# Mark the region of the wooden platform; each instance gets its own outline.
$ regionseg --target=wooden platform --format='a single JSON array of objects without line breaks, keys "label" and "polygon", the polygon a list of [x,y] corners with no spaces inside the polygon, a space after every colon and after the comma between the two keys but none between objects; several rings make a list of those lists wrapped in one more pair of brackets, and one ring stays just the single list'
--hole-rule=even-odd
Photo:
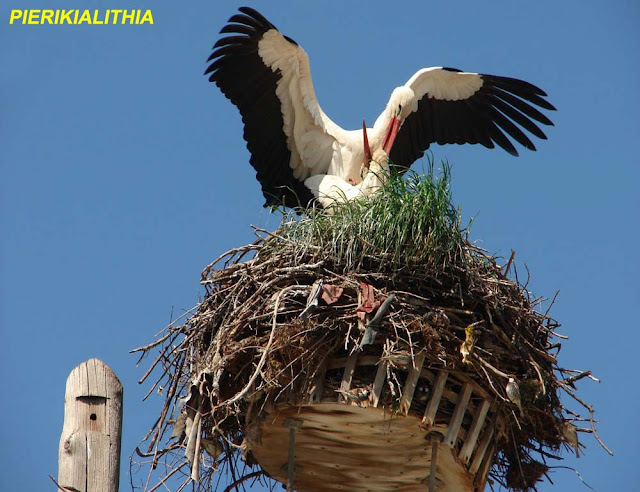
[{"label": "wooden platform", "polygon": [[[380,408],[358,406],[335,402],[282,408],[273,412],[261,426],[261,443],[251,443],[252,452],[260,464],[273,478],[286,484],[290,430],[284,424],[287,418],[299,419],[302,424],[295,436],[295,464],[294,489],[302,491],[325,491],[329,490],[362,491],[428,491],[432,446],[418,416],[396,414],[392,415]],[[437,491],[456,492],[473,490],[474,477],[454,454],[455,450],[441,442],[438,446],[437,469]],[[431,430],[439,431],[444,438],[448,428],[439,429],[437,423]]]},{"label": "wooden platform", "polygon": [[[405,361],[396,361],[395,372],[403,378],[402,388],[389,396],[387,363],[374,355],[362,355],[356,352],[347,357],[330,359],[319,367],[308,395],[301,395],[300,404],[280,405],[268,413],[247,443],[257,461],[267,473],[283,483],[287,484],[290,449],[294,450],[293,461],[295,468],[292,490],[308,492],[339,490],[362,492],[368,491],[483,492],[495,452],[495,427],[499,417],[489,394],[466,376],[445,370],[424,367],[425,355],[419,354]],[[292,422],[296,427],[294,447],[290,445]],[[434,469],[435,479],[430,477]]]}]

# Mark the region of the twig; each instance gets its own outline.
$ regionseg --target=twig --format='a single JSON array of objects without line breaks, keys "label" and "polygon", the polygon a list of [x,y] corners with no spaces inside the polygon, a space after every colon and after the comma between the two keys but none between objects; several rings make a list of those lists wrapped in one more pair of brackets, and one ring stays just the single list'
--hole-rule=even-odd
[{"label": "twig", "polygon": [[529,357],[529,360],[532,364],[537,373],[540,382],[542,387],[542,394],[546,396],[546,387],[540,371],[539,365],[532,359],[534,358]]},{"label": "twig", "polygon": [[[162,337],[151,343],[131,350],[130,349],[129,353],[144,352],[140,358],[138,362],[139,363],[144,355],[151,349],[161,344],[166,340],[172,336],[176,336],[179,332],[172,330],[170,325],[168,333]],[[179,320],[183,317],[189,314],[193,313],[197,306],[179,316],[174,322]]]},{"label": "twig", "polygon": [[[282,240],[295,245],[297,243],[290,239],[254,225],[251,226],[258,237],[263,241],[266,239],[256,233],[260,232],[264,233],[268,236],[273,237],[277,239]],[[305,247],[310,247],[318,250],[318,247],[314,245],[309,244],[305,244]]]},{"label": "twig", "polygon": [[556,291],[546,311],[545,310],[544,316],[547,317],[547,316],[555,302],[560,292],[559,290],[557,291]]},{"label": "twig", "polygon": [[515,256],[515,251],[513,250],[511,250],[511,254],[504,271],[503,275],[506,277],[508,274]]},{"label": "twig", "polygon": [[[149,368],[141,378],[139,379],[138,384],[142,384],[153,371],[156,366],[159,362],[161,360],[165,358],[167,350],[166,351],[166,347],[164,351],[163,349],[156,358]],[[167,372],[168,368],[167,366],[164,371],[163,375]]]},{"label": "twig", "polygon": [[255,382],[263,367],[273,342],[276,329],[279,304],[283,294],[299,286],[289,286],[280,291],[277,296],[274,307],[273,315],[272,328],[268,343],[264,349],[259,362],[253,374],[243,389],[230,399],[223,402],[223,405],[229,406],[243,398],[248,393]]},{"label": "twig", "polygon": [[265,239],[261,238],[251,244],[236,248],[233,248],[219,256],[203,269],[202,276],[201,278],[204,279],[209,273],[213,267],[215,265],[225,257],[232,256],[240,252],[244,252],[252,250],[259,249],[260,245]]},{"label": "twig", "polygon": [[139,457],[146,458],[151,458],[151,457],[155,458],[160,457],[165,454],[172,451],[177,450],[183,446],[177,442],[170,446],[170,447],[152,452],[145,453],[140,450],[137,445],[134,451]]},{"label": "twig", "polygon": [[504,400],[504,398],[498,391],[489,375],[486,371],[486,370],[482,365],[481,368],[485,375],[487,380],[489,383],[495,394],[499,397]]},{"label": "twig", "polygon": [[[148,449],[151,450],[155,445],[160,438],[162,429],[164,425],[164,420],[167,415],[172,402],[174,401],[174,396],[176,392],[179,382],[179,378],[175,378],[173,382],[168,389],[167,396],[160,415],[157,426],[156,432],[151,441]],[[181,374],[186,358],[183,357],[180,365],[177,369],[177,374]]]},{"label": "twig", "polygon": [[57,487],[60,490],[64,492],[82,492],[77,489],[78,488],[72,487],[63,487],[59,485],[52,475],[48,475],[49,477]]},{"label": "twig", "polygon": [[159,482],[153,487],[147,491],[145,492],[154,492],[158,489],[170,478],[176,473],[183,467],[188,463],[185,460],[181,465],[174,468],[171,472],[164,476],[160,482]]},{"label": "twig", "polygon": [[264,472],[260,470],[248,474],[243,476],[236,480],[231,484],[224,489],[224,492],[231,492],[232,489],[235,488],[242,483],[252,478],[256,477],[260,477]]},{"label": "twig", "polygon": [[472,353],[479,362],[486,367],[490,369],[496,374],[506,379],[510,377],[509,375],[499,370],[476,354]]},{"label": "twig", "polygon": [[[576,375],[572,376],[571,376],[563,380],[563,383],[568,384],[572,384],[577,381],[585,377],[590,377],[591,375],[591,371],[584,371]],[[601,382],[595,378],[590,378],[597,382]]]},{"label": "twig", "polygon": [[594,421],[593,416],[594,412],[593,407],[582,400],[561,381],[559,381],[560,387],[579,403],[583,406],[589,411],[590,419],[590,424],[593,435],[603,448],[613,457],[613,452],[605,445],[598,435],[595,429]]},{"label": "twig", "polygon": [[553,469],[565,469],[573,471],[583,483],[586,486],[591,490],[595,492],[596,490],[587,483],[576,469],[571,467],[563,466],[554,466]]}]

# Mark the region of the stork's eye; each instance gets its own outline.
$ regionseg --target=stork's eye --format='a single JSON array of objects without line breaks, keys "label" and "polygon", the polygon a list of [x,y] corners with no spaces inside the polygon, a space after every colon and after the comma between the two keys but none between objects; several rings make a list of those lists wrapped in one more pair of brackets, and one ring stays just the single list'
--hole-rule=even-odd
[{"label": "stork's eye", "polygon": [[401,113],[402,107],[402,106],[400,103],[398,106],[398,113]]}]

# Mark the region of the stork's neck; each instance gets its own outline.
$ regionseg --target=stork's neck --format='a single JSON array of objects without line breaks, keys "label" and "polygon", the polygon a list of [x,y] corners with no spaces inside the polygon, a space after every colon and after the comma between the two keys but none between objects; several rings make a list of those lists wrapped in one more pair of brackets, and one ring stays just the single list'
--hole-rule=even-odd
[{"label": "stork's neck", "polygon": [[373,127],[370,137],[372,141],[371,143],[372,147],[380,147],[386,131],[394,115],[394,111],[390,109],[390,105],[388,103],[386,107],[376,120]]}]

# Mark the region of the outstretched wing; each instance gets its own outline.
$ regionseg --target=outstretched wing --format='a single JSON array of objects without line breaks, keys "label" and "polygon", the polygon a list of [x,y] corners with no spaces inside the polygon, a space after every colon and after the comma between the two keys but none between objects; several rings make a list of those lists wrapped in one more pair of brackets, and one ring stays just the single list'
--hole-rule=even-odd
[{"label": "outstretched wing", "polygon": [[265,205],[278,204],[306,206],[313,196],[302,183],[309,176],[326,172],[331,161],[335,133],[341,131],[322,111],[315,97],[307,54],[296,42],[280,33],[275,26],[254,9],[241,6],[240,13],[231,17],[221,33],[228,34],[217,42],[208,61],[212,62],[205,73],[239,109],[244,123],[244,137],[251,155],[250,162],[255,169],[266,200]]},{"label": "outstretched wing", "polygon": [[398,134],[390,155],[391,161],[399,166],[408,168],[414,161],[422,156],[432,143],[445,144],[480,144],[488,148],[500,147],[516,157],[518,153],[509,137],[530,150],[537,150],[523,129],[543,140],[546,136],[535,122],[547,125],[554,125],[536,106],[548,110],[556,110],[545,98],[547,94],[535,85],[513,78],[465,72],[451,68],[435,67],[419,70],[405,85],[413,90],[418,101],[417,107],[405,120]]}]

